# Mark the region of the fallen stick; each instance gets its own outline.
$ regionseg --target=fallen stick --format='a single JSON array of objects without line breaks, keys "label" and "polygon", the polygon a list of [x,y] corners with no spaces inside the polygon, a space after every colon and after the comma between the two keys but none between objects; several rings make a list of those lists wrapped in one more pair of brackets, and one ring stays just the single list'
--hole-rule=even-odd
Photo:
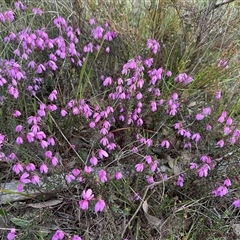
[{"label": "fallen stick", "polygon": [[[21,183],[20,181],[14,180],[8,183],[0,184],[0,205],[2,204],[6,204],[14,202],[26,200],[34,198],[43,194],[49,194],[55,192],[58,188],[54,188],[49,190],[46,185],[46,184],[41,181],[39,183],[36,188],[37,189],[31,189],[27,190],[24,188],[22,192],[18,192],[18,187]],[[58,181],[59,187],[61,183],[61,190],[65,189],[68,187],[64,178],[60,176],[56,176],[54,175],[52,176],[47,178],[47,182],[49,183]]]}]

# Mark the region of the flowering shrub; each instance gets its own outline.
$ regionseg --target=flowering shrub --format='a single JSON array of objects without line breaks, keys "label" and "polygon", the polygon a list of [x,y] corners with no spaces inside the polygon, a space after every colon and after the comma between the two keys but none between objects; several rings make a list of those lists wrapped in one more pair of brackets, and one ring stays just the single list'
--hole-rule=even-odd
[{"label": "flowering shrub", "polygon": [[[19,31],[9,31],[3,40],[12,51],[11,59],[5,58],[0,59],[0,94],[1,104],[5,106],[11,103],[6,115],[13,125],[9,128],[2,128],[0,136],[1,161],[6,160],[11,168],[13,177],[19,180],[18,192],[32,188],[39,188],[43,182],[52,185],[47,176],[62,176],[68,188],[84,186],[77,200],[80,211],[88,211],[100,214],[111,204],[110,198],[105,191],[109,186],[133,178],[122,167],[127,168],[144,181],[153,190],[157,181],[171,182],[176,188],[184,188],[188,179],[209,178],[208,192],[214,197],[222,197],[228,194],[229,188],[236,184],[228,173],[238,165],[221,167],[227,154],[237,148],[240,135],[240,131],[229,113],[220,109],[221,89],[206,104],[200,99],[190,108],[191,99],[187,100],[183,97],[183,93],[195,79],[183,71],[174,77],[170,69],[155,65],[155,57],[159,52],[161,46],[157,40],[149,38],[146,43],[146,54],[140,54],[129,59],[123,66],[117,77],[111,75],[111,71],[101,72],[93,69],[94,64],[108,57],[112,52],[114,40],[121,40],[117,33],[111,30],[107,22],[103,26],[92,17],[89,21],[89,25],[86,30],[74,27],[63,16],[56,16],[51,23],[52,31],[47,28],[26,28]],[[181,167],[177,166],[164,170],[165,163],[159,151],[169,156],[171,155],[182,160]],[[3,26],[15,21],[13,11],[7,10],[0,14],[0,21]],[[52,237],[53,240],[62,239],[70,234],[58,229]],[[70,168],[60,168],[73,154],[77,159]],[[31,8],[32,13],[39,19],[45,15],[40,8]],[[18,0],[15,4],[15,11],[24,11],[28,8]],[[139,200],[142,193],[131,192],[132,196],[127,197],[130,202]],[[221,60],[217,65],[221,71],[228,68],[227,60]],[[67,81],[63,81],[63,71],[67,73],[74,72]],[[14,239],[17,231],[13,228],[8,235],[8,239]],[[183,152],[192,157],[190,161],[182,161]],[[238,208],[240,199],[233,199],[233,205]],[[84,139],[86,147],[76,144]],[[70,239],[82,239],[77,234]],[[75,134],[77,141],[72,141]],[[224,172],[224,179],[220,178]],[[170,179],[174,179],[173,184]]]}]

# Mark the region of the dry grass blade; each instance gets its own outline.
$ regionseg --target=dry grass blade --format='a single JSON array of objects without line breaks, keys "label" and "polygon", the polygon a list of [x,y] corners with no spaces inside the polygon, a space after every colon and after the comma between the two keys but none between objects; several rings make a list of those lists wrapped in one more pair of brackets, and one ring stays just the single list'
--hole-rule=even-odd
[{"label": "dry grass blade", "polygon": [[149,214],[148,211],[148,205],[147,200],[145,200],[142,205],[142,208],[144,212],[144,214],[149,224],[150,225],[155,227],[159,227],[162,223],[162,220],[154,216]]},{"label": "dry grass blade", "polygon": [[27,206],[34,208],[40,209],[38,208],[52,207],[57,205],[61,203],[62,203],[63,199],[51,199],[53,200],[43,201],[45,202],[35,203],[27,204]]}]

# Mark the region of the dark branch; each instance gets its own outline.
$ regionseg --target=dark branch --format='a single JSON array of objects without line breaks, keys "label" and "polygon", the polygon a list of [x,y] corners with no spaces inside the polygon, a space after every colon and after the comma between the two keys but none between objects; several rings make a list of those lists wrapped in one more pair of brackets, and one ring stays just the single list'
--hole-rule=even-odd
[{"label": "dark branch", "polygon": [[236,0],[227,0],[227,1],[220,3],[214,5],[214,9],[215,9],[222,6],[226,4],[228,4],[235,1]]}]

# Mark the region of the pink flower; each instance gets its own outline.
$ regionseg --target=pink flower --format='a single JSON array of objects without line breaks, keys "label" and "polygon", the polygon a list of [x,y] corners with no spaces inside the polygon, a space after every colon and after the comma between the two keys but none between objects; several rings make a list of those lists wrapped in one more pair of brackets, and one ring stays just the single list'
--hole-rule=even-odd
[{"label": "pink flower", "polygon": [[79,207],[83,210],[87,210],[88,208],[89,203],[88,202],[87,200],[82,200],[80,201],[79,202]]},{"label": "pink flower", "polygon": [[37,15],[42,16],[42,12],[43,13],[41,9],[37,8],[33,8],[32,11],[33,14],[39,14]]},{"label": "pink flower", "polygon": [[211,131],[212,127],[211,125],[207,124],[206,126],[206,130],[209,131]]},{"label": "pink flower", "polygon": [[150,147],[153,145],[153,140],[151,139],[146,139],[146,144],[149,148]]},{"label": "pink flower", "polygon": [[189,76],[185,73],[180,73],[176,78],[175,76],[174,81],[185,84],[186,85],[192,82],[193,80],[191,76]]},{"label": "pink flower", "polygon": [[221,97],[221,91],[217,91],[215,94],[215,98],[219,100]]},{"label": "pink flower", "polygon": [[184,134],[184,137],[187,137],[189,140],[191,137],[191,132],[187,130],[186,130]]},{"label": "pink flower", "polygon": [[123,115],[120,115],[119,118],[119,120],[123,122],[125,118]]},{"label": "pink flower", "polygon": [[18,117],[21,116],[21,112],[17,110],[15,110],[13,114],[14,117]]},{"label": "pink flower", "polygon": [[14,20],[14,15],[13,11],[9,10],[5,12],[4,11],[4,15],[5,19],[11,22]]},{"label": "pink flower", "polygon": [[157,170],[158,161],[157,160],[153,161],[150,165],[150,168],[151,172],[155,172],[156,168]]},{"label": "pink flower", "polygon": [[186,142],[184,145],[184,148],[191,148],[191,146],[192,146],[190,142]]},{"label": "pink flower", "polygon": [[225,111],[224,110],[218,120],[218,122],[223,123],[224,122],[227,115],[227,112]]},{"label": "pink flower", "polygon": [[142,99],[142,93],[140,92],[138,92],[136,96],[136,97],[138,100]]},{"label": "pink flower", "polygon": [[94,128],[96,125],[96,123],[94,122],[90,122],[89,126],[90,128]]},{"label": "pink flower", "polygon": [[184,136],[186,131],[185,129],[181,128],[180,128],[177,133],[182,136]]},{"label": "pink flower", "polygon": [[91,199],[95,196],[92,194],[92,190],[90,189],[85,190],[87,191],[83,190],[82,195],[83,199],[87,200],[88,201],[93,200]]},{"label": "pink flower", "polygon": [[40,117],[46,116],[46,113],[44,109],[39,109],[37,112]]},{"label": "pink flower", "polygon": [[123,176],[121,172],[116,172],[115,174],[115,178],[118,180],[122,179]]},{"label": "pink flower", "polygon": [[107,152],[101,149],[99,149],[98,154],[100,159],[104,159],[102,158],[107,157],[109,156]]},{"label": "pink flower", "polygon": [[234,137],[240,137],[240,130],[239,129],[235,129],[235,130],[233,134]]},{"label": "pink flower", "polygon": [[232,144],[234,144],[236,142],[236,138],[235,137],[231,137],[229,142]]},{"label": "pink flower", "polygon": [[101,182],[103,183],[107,181],[107,177],[106,172],[105,170],[101,169],[98,174],[99,177]]},{"label": "pink flower", "polygon": [[8,157],[10,159],[16,159],[16,157],[15,153],[10,153]]},{"label": "pink flower", "polygon": [[73,240],[82,240],[82,238],[77,235],[75,235],[70,239]]},{"label": "pink flower", "polygon": [[104,81],[103,84],[104,86],[108,86],[112,84],[112,78],[111,77],[107,77]]},{"label": "pink flower", "polygon": [[79,205],[82,210],[84,210],[88,209],[88,204],[89,204],[88,202],[93,199],[94,195],[92,194],[92,190],[90,189],[89,188],[86,192],[85,189],[82,193],[83,200],[79,201]]},{"label": "pink flower", "polygon": [[61,116],[63,117],[67,115],[68,114],[66,110],[64,109],[62,109],[61,112]]},{"label": "pink flower", "polygon": [[58,164],[58,160],[55,156],[51,158],[52,165],[55,166]]},{"label": "pink flower", "polygon": [[210,164],[211,162],[211,158],[210,157],[206,155],[202,155],[200,159],[202,162]]},{"label": "pink flower", "polygon": [[219,141],[218,140],[217,144],[221,149],[224,145],[224,140],[223,139]]},{"label": "pink flower", "polygon": [[20,178],[20,180],[21,182],[27,184],[25,183],[30,183],[31,181],[32,180],[28,179],[29,175],[26,171],[25,174],[24,172]]},{"label": "pink flower", "polygon": [[88,44],[84,46],[83,51],[83,52],[87,53],[88,52],[93,52],[93,45],[91,42],[89,43]]},{"label": "pink flower", "polygon": [[152,163],[152,157],[148,155],[144,157],[146,158],[145,159],[147,163],[148,164]]},{"label": "pink flower", "polygon": [[137,121],[137,125],[140,126],[142,126],[143,125],[143,121],[140,117]]},{"label": "pink flower", "polygon": [[182,187],[183,187],[184,181],[184,176],[182,173],[180,176],[179,174],[176,185]]},{"label": "pink flower", "polygon": [[26,170],[29,171],[34,171],[35,169],[35,165],[33,163],[29,163],[26,167]]},{"label": "pink flower", "polygon": [[156,54],[157,54],[158,51],[160,47],[160,44],[154,39],[148,39],[147,42],[147,46],[150,51],[151,49],[153,53]]},{"label": "pink flower", "polygon": [[[58,67],[57,66],[55,62],[51,60],[48,61],[48,65],[53,71],[57,70]],[[73,53],[74,49],[73,50],[71,48],[70,50],[71,52],[71,49]],[[57,98],[55,95],[54,98]],[[51,98],[51,96],[48,97]],[[51,101],[50,98],[49,100]]]},{"label": "pink flower", "polygon": [[15,1],[15,8],[18,10],[23,10],[23,11],[27,9],[27,7],[23,5],[23,3],[19,0],[17,1]]},{"label": "pink flower", "polygon": [[41,119],[38,115],[37,117],[35,116],[31,116],[29,117],[27,122],[29,123],[27,124],[32,124],[37,125],[37,123],[41,121]]},{"label": "pink flower", "polygon": [[14,240],[16,236],[16,229],[14,228],[12,228],[8,234],[7,236],[7,240]]},{"label": "pink flower", "polygon": [[77,177],[80,173],[80,170],[78,169],[73,169],[72,172],[73,175]]},{"label": "pink flower", "polygon": [[94,25],[95,23],[95,19],[93,18],[92,17],[89,21],[90,26],[91,25]]},{"label": "pink flower", "polygon": [[157,106],[155,101],[151,101],[151,108],[152,112],[158,111],[157,110]]},{"label": "pink flower", "polygon": [[64,232],[61,230],[57,230],[54,235],[53,234],[52,240],[62,240],[64,237]]},{"label": "pink flower", "polygon": [[181,129],[182,128],[182,124],[179,122],[180,123],[175,123],[174,126],[175,129]]},{"label": "pink flower", "polygon": [[[42,140],[45,138],[46,138],[46,134],[42,131],[40,131],[35,133],[34,133],[36,138],[41,141]],[[48,144],[50,143],[48,142],[47,142]],[[35,125],[34,124],[34,126],[35,126]]]},{"label": "pink flower", "polygon": [[106,204],[105,204],[104,200],[100,199],[99,199],[95,206],[94,211],[95,209],[95,213],[100,212],[102,212],[104,209]]},{"label": "pink flower", "polygon": [[227,135],[231,133],[231,130],[229,126],[225,126],[224,129],[224,135]]},{"label": "pink flower", "polygon": [[18,163],[13,166],[13,170],[16,174],[20,174],[18,173],[23,172],[23,167],[21,163]]},{"label": "pink flower", "polygon": [[166,72],[166,76],[171,77],[172,73],[170,70],[167,70]]},{"label": "pink flower", "polygon": [[210,115],[211,113],[211,108],[209,107],[207,107],[203,109],[203,114],[206,115]]},{"label": "pink flower", "polygon": [[199,133],[196,133],[192,135],[192,140],[195,140],[197,143],[199,141],[201,137]]},{"label": "pink flower", "polygon": [[48,107],[49,111],[53,111],[52,112],[56,110],[57,110],[57,106],[55,104],[52,104],[48,105]]},{"label": "pink flower", "polygon": [[72,182],[74,179],[75,181],[75,176],[71,175],[73,174],[68,174],[68,176],[67,174],[65,178],[68,184]]},{"label": "pink flower", "polygon": [[195,163],[190,163],[190,169],[197,169],[198,167],[199,166]]},{"label": "pink flower", "polygon": [[18,136],[16,139],[16,144],[19,145],[23,144],[23,140],[22,137]]},{"label": "pink flower", "polygon": [[107,129],[103,127],[100,131],[101,134],[104,135],[108,134],[108,130]]},{"label": "pink flower", "polygon": [[228,118],[226,122],[226,125],[230,125],[228,126],[232,125],[233,121],[232,118]]},{"label": "pink flower", "polygon": [[224,180],[224,185],[227,187],[231,186],[231,182],[229,178],[228,178]]},{"label": "pink flower", "polygon": [[[46,71],[46,69],[44,65],[43,64],[39,64],[37,67],[37,68],[36,72],[40,74],[45,71]],[[38,44],[41,45],[43,44]]]},{"label": "pink flower", "polygon": [[199,112],[196,116],[196,120],[200,121],[200,120],[204,119],[204,115],[200,113]]},{"label": "pink flower", "polygon": [[79,108],[77,107],[73,107],[72,111],[73,115],[78,115],[80,112]]},{"label": "pink flower", "polygon": [[209,169],[210,171],[210,166],[208,164],[204,164],[198,171],[199,177],[207,177],[208,173]]},{"label": "pink flower", "polygon": [[163,140],[161,143],[161,147],[165,147],[164,146],[168,149],[170,146],[170,144],[168,140]]},{"label": "pink flower", "polygon": [[133,147],[132,150],[133,153],[137,153],[138,152],[138,148],[137,147]]},{"label": "pink flower", "polygon": [[42,173],[48,173],[48,166],[47,168],[46,164],[43,163],[40,167],[40,173],[44,174]]},{"label": "pink flower", "polygon": [[57,99],[57,90],[54,89],[50,94],[48,98],[50,101],[53,101]]},{"label": "pink flower", "polygon": [[175,92],[174,92],[171,97],[172,97],[172,99],[176,101],[177,99],[178,101],[178,94]]},{"label": "pink flower", "polygon": [[17,187],[18,192],[23,192],[24,186],[24,184],[19,184]]},{"label": "pink flower", "polygon": [[226,59],[221,59],[218,63],[217,67],[218,65],[218,67],[222,67],[226,69],[229,67],[228,62]]},{"label": "pink flower", "polygon": [[240,199],[238,199],[234,201],[233,204],[234,206],[239,208],[240,206]]},{"label": "pink flower", "polygon": [[2,152],[0,152],[0,161],[4,159],[5,159],[6,155]]},{"label": "pink flower", "polygon": [[141,163],[140,163],[135,166],[135,170],[138,172],[142,172],[144,169],[144,165]]},{"label": "pink flower", "polygon": [[140,196],[138,192],[135,192],[133,198],[132,196],[132,200],[137,201],[140,199]]},{"label": "pink flower", "polygon": [[110,143],[107,145],[107,149],[112,150],[114,150],[116,148],[116,144],[114,143]]},{"label": "pink flower", "polygon": [[104,146],[108,145],[109,141],[108,141],[107,137],[103,137],[100,141],[100,143]]},{"label": "pink flower", "polygon": [[92,34],[95,40],[96,39],[101,39],[103,36],[104,29],[100,26],[97,26],[96,28],[92,30]]},{"label": "pink flower", "polygon": [[37,175],[33,175],[31,179],[32,184],[36,184],[40,182],[40,180],[38,176]]},{"label": "pink flower", "polygon": [[[144,80],[143,79],[139,79],[137,82],[137,87],[142,88],[144,84]],[[159,93],[158,97],[159,95],[160,97],[160,90],[159,90],[158,94]],[[157,95],[155,92],[156,97]]]},{"label": "pink flower", "polygon": [[48,144],[52,146],[55,146],[55,141],[53,137],[48,137],[47,140]]},{"label": "pink flower", "polygon": [[33,142],[34,140],[34,133],[30,132],[28,133],[27,134],[27,139],[29,143]]},{"label": "pink flower", "polygon": [[220,116],[218,120],[218,122],[223,123],[225,118],[222,116]]},{"label": "pink flower", "polygon": [[85,166],[84,169],[85,173],[87,173],[87,174],[92,172],[92,167],[90,166]]},{"label": "pink flower", "polygon": [[153,176],[146,176],[146,179],[149,184],[153,184],[154,183],[154,179]]},{"label": "pink flower", "polygon": [[228,190],[226,186],[223,185],[221,186],[215,190],[211,192],[216,196],[220,196],[221,197],[227,194]]},{"label": "pink flower", "polygon": [[22,125],[17,125],[15,129],[16,132],[21,132],[23,128]]},{"label": "pink flower", "polygon": [[106,39],[108,41],[112,41],[114,37],[115,38],[117,35],[116,36],[115,32],[111,31],[109,31],[105,34],[104,39]]},{"label": "pink flower", "polygon": [[33,132],[38,139],[39,139],[36,135],[37,132],[40,131],[40,127],[38,125],[34,124],[31,128],[32,134]]},{"label": "pink flower", "polygon": [[46,151],[45,154],[46,157],[50,159],[52,158],[52,152],[50,151]]},{"label": "pink flower", "polygon": [[94,156],[93,155],[90,159],[90,163],[95,166],[97,165],[98,161],[98,159]]}]

